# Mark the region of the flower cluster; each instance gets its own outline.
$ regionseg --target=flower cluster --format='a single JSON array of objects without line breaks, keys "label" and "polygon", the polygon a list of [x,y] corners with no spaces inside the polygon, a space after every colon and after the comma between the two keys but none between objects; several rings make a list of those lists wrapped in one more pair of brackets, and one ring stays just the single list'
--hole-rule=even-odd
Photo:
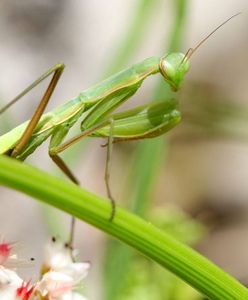
[{"label": "flower cluster", "polygon": [[41,277],[39,281],[32,284],[21,279],[16,272],[16,268],[19,260],[16,254],[13,254],[14,244],[0,242],[0,299],[9,300],[88,300],[77,291],[76,291],[81,285],[82,281],[87,274],[90,266],[89,262],[75,262],[75,250],[71,250],[67,245],[57,241],[53,237],[50,243],[48,243],[45,250],[45,259],[41,271]]}]

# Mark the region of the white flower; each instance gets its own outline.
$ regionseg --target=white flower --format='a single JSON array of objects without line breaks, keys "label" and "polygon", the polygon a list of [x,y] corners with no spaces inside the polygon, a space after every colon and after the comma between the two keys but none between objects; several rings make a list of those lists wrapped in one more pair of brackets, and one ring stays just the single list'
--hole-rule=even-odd
[{"label": "white flower", "polygon": [[18,276],[16,272],[13,271],[3,267],[4,266],[0,266],[0,289],[5,286],[12,284],[14,284],[18,286],[21,285],[22,281],[22,279]]},{"label": "white flower", "polygon": [[35,291],[43,297],[50,300],[87,300],[85,297],[78,293],[74,292],[75,288],[79,287],[83,280],[86,276],[91,265],[87,262],[74,262],[74,255],[75,251],[73,251],[66,245],[61,242],[56,241],[54,237],[51,242],[46,246],[45,253],[45,261],[42,270],[43,275],[40,281],[36,286]]},{"label": "white flower", "polygon": [[90,266],[89,262],[74,262],[74,255],[75,251],[73,251],[66,245],[60,242],[58,242],[53,238],[51,243],[47,244],[45,255],[45,262],[42,271],[42,276],[41,280],[33,285],[28,282],[23,281],[17,274],[14,269],[10,269],[5,266],[8,265],[13,261],[16,268],[16,263],[20,261],[15,254],[12,253],[13,244],[2,242],[0,242],[0,300],[39,300],[43,299],[50,300],[88,300],[74,289],[80,288],[82,281],[87,274]]},{"label": "white flower", "polygon": [[62,273],[69,276],[73,279],[74,283],[80,281],[86,277],[88,273],[90,266],[90,262],[74,262],[74,256],[76,251],[71,249],[66,245],[52,237],[52,241],[46,245],[45,252],[45,258],[43,270],[43,275],[47,272],[52,271]]},{"label": "white flower", "polygon": [[67,274],[60,272],[52,271],[48,271],[50,272],[45,273],[42,278],[40,282],[37,284],[36,289],[42,296],[43,297],[45,297],[50,300],[86,300],[86,298],[80,294],[76,293],[72,290],[81,282],[76,280],[71,276]]},{"label": "white flower", "polygon": [[45,273],[42,278],[37,287],[37,288],[42,296],[44,297],[48,295],[50,300],[51,299],[56,299],[66,293],[71,292],[71,291],[73,287],[73,279],[69,276],[59,272],[50,271],[46,273]]},{"label": "white flower", "polygon": [[12,270],[10,270],[1,266],[0,267],[0,299],[9,300],[29,300],[32,294],[33,290],[33,286],[30,286],[29,283],[24,282],[17,274],[17,273]]},{"label": "white flower", "polygon": [[48,270],[49,269],[56,270],[64,267],[73,262],[72,258],[71,249],[62,243],[63,242],[58,241],[54,238],[52,238],[51,242],[48,243],[45,248],[45,253],[44,262]]},{"label": "white flower", "polygon": [[29,282],[24,282],[17,274],[14,270],[18,265],[25,261],[18,259],[17,255],[12,253],[15,245],[14,243],[7,243],[1,240],[0,245],[0,299],[9,300],[29,300],[32,294],[33,286],[30,286]]}]

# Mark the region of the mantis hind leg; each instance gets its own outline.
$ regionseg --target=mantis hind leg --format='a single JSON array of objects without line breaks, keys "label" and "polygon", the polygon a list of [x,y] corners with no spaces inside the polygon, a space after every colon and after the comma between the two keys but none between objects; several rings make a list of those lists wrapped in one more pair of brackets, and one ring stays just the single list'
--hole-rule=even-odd
[{"label": "mantis hind leg", "polygon": [[7,110],[11,106],[14,104],[35,87],[45,79],[54,73],[54,74],[50,82],[48,87],[45,92],[28,125],[20,139],[13,150],[8,155],[12,157],[16,157],[23,149],[27,144],[29,142],[30,138],[34,131],[36,126],[40,119],[48,103],[57,84],[64,69],[64,64],[57,64],[51,68],[43,74],[23,91],[18,95],[4,107],[0,109],[0,114]]}]

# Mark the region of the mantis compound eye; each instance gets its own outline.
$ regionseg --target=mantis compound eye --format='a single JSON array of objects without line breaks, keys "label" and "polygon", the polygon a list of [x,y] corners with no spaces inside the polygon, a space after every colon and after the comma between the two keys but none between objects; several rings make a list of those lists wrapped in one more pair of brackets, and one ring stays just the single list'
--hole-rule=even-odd
[{"label": "mantis compound eye", "polygon": [[189,61],[187,58],[183,53],[173,53],[161,58],[159,66],[161,74],[162,74],[165,80],[170,86],[173,91],[178,91],[180,88],[185,75],[188,71],[190,66]]}]

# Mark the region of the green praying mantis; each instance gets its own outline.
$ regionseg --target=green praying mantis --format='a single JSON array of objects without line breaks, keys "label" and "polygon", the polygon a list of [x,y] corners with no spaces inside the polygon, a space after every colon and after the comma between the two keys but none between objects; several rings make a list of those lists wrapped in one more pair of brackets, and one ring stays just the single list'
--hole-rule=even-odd
[{"label": "green praying mantis", "polygon": [[[218,29],[238,14],[228,19],[220,25],[205,38],[194,48],[190,48],[186,54],[178,53],[167,54],[161,58],[157,57],[148,58],[114,75],[100,83],[82,92],[75,98],[49,112],[44,114],[45,109],[64,69],[64,64],[57,64],[42,75],[0,110],[0,114],[16,102],[46,78],[53,74],[52,78],[32,118],[0,137],[0,153],[23,161],[37,149],[44,141],[50,137],[49,156],[68,178],[76,184],[80,183],[59,155],[63,151],[87,136],[107,138],[107,155],[105,171],[105,180],[108,197],[112,205],[110,217],[111,222],[115,214],[115,202],[111,192],[109,181],[109,164],[113,143],[117,142],[151,138],[162,135],[179,123],[181,117],[177,107],[177,102],[173,99],[141,106],[119,113],[112,112],[137,92],[145,79],[154,74],[160,74],[173,91],[177,91],[180,87],[189,68],[189,60],[193,53]],[[70,129],[80,120],[81,133],[64,142]],[[75,219],[73,217],[69,243],[72,247]]]}]

